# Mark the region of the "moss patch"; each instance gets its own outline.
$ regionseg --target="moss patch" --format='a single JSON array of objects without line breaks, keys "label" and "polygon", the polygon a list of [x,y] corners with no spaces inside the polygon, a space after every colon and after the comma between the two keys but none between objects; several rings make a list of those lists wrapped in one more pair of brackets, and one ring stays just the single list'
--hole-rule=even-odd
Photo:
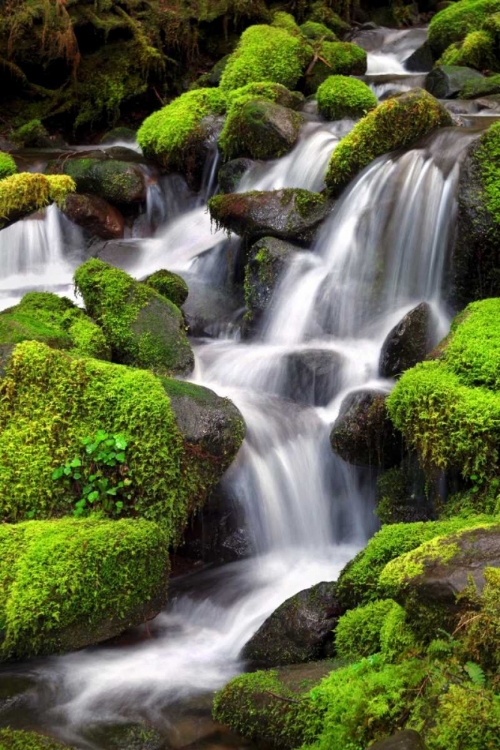
[{"label": "moss patch", "polygon": [[335,33],[322,23],[314,22],[316,21],[309,20],[300,26],[301,33],[308,39],[314,41],[338,41]]},{"label": "moss patch", "polygon": [[500,10],[500,0],[459,0],[438,13],[433,17],[429,26],[428,36],[429,44],[436,55],[442,54],[451,44],[462,41],[471,32],[480,30],[487,16]]},{"label": "moss patch", "polygon": [[319,56],[311,70],[306,74],[306,93],[313,94],[324,81],[331,75],[365,75],[367,67],[367,58],[365,50],[352,43],[323,41],[316,52]]},{"label": "moss patch", "polygon": [[60,744],[48,737],[43,736],[33,732],[28,732],[20,730],[13,730],[8,728],[0,729],[0,750],[69,750],[68,746]]},{"label": "moss patch", "polygon": [[456,66],[464,66],[476,69],[480,71],[485,70],[492,70],[497,71],[499,68],[499,63],[495,55],[494,42],[492,35],[485,31],[476,31],[468,34],[462,42],[457,42],[449,46],[435,65],[439,65]]},{"label": "moss patch", "polygon": [[42,174],[30,173],[19,173],[6,177],[0,181],[0,228],[11,222],[15,221],[32,212],[43,208],[52,203],[61,203],[68,193],[74,192],[76,188],[74,181],[68,176],[62,175],[46,176]]},{"label": "moss patch", "polygon": [[179,307],[186,301],[189,292],[187,284],[181,276],[170,271],[162,269],[154,273],[145,279],[143,282]]},{"label": "moss patch", "polygon": [[321,114],[329,120],[339,120],[345,118],[356,118],[362,116],[377,106],[378,102],[377,98],[368,86],[362,81],[344,76],[330,76],[319,87],[317,93],[318,108]]},{"label": "moss patch", "polygon": [[17,172],[17,167],[15,162],[13,158],[7,153],[0,151],[0,180],[10,176]]}]

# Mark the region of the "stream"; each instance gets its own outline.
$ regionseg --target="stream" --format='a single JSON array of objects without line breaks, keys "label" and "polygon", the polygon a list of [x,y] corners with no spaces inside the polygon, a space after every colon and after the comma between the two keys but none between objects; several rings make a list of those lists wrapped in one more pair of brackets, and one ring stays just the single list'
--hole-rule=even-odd
[{"label": "stream", "polygon": [[[222,481],[239,503],[254,554],[248,559],[173,579],[169,607],[150,625],[151,638],[142,627],[109,644],[63,656],[4,666],[0,670],[0,726],[38,729],[82,749],[107,750],[106,727],[144,720],[165,736],[165,747],[246,747],[250,744],[213,723],[209,713],[213,692],[246,667],[239,657],[242,647],[276,607],[293,594],[316,583],[334,578],[376,530],[373,473],[344,463],[330,448],[329,433],[346,395],[361,389],[391,390],[392,382],[378,378],[379,355],[386,336],[408,311],[425,299],[432,308],[434,341],[446,335],[452,313],[442,301],[455,222],[457,186],[462,153],[481,128],[481,117],[465,110],[463,126],[443,129],[406,151],[377,158],[344,192],[309,250],[297,251],[280,281],[257,335],[249,341],[240,339],[241,301],[231,288],[232,262],[240,241],[212,228],[205,201],[216,191],[217,154],[214,150],[207,164],[202,192],[192,196],[178,176],[151,182],[143,225],[160,227],[145,238],[143,230],[123,241],[117,263],[138,278],[162,267],[178,272],[191,288],[185,311],[194,317],[199,310],[211,309],[210,336],[193,340],[196,364],[191,380],[232,399],[244,416],[248,432],[240,453]],[[53,205],[42,215],[0,231],[0,309],[16,303],[28,289],[48,290],[73,297],[72,272],[86,255],[81,234]],[[243,176],[238,191],[299,187],[321,191],[329,156],[341,137],[355,124],[351,121],[324,123],[309,102],[300,139],[293,151],[279,160],[257,165]],[[402,31],[381,29],[362,33],[355,41],[368,51],[368,73],[363,77],[379,98],[422,85],[426,75],[405,71],[404,60],[425,40],[425,29]],[[290,356],[330,356],[332,377],[318,390],[313,383],[304,404],[290,400]]]}]

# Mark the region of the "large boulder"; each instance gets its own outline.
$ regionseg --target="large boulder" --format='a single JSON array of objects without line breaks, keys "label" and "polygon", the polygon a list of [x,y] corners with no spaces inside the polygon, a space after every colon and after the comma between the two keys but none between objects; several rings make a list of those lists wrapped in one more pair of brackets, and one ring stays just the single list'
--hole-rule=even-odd
[{"label": "large boulder", "polygon": [[399,376],[406,370],[423,360],[430,350],[430,339],[429,335],[432,316],[430,305],[426,302],[422,302],[406,314],[402,319],[390,332],[386,338],[382,347],[379,364],[379,372],[381,377],[394,378]]},{"label": "large boulder", "polygon": [[328,120],[339,120],[345,118],[359,118],[377,106],[378,102],[377,98],[367,84],[357,79],[346,76],[337,75],[328,77],[319,87],[316,95],[317,99],[319,112]]},{"label": "large boulder", "polygon": [[74,180],[78,193],[89,193],[97,196],[113,204],[126,205],[140,203],[146,200],[146,183],[145,174],[139,165],[125,161],[121,161],[113,158],[107,159],[101,159],[89,157],[67,159],[50,165],[53,172],[61,172]]},{"label": "large boulder", "polygon": [[303,349],[305,350],[291,352],[286,357],[286,382],[284,388],[284,395],[297,402],[308,405],[325,406],[330,402],[339,390],[341,372],[344,362],[343,356],[334,350],[326,349]]},{"label": "large boulder", "polygon": [[219,144],[226,158],[247,157],[254,159],[273,159],[278,158],[289,152],[297,142],[303,118],[299,113],[273,102],[260,99],[251,99],[234,104],[231,108],[219,140]]},{"label": "large boulder", "polygon": [[105,240],[118,239],[123,238],[124,228],[124,219],[120,211],[101,198],[95,195],[75,193],[67,196],[61,209],[71,221],[84,229],[92,235]]},{"label": "large boulder", "polygon": [[420,734],[414,730],[409,729],[407,730],[401,730],[387,738],[378,741],[371,745],[369,750],[426,750],[426,747]]},{"label": "large boulder", "polygon": [[476,70],[468,67],[456,65],[442,65],[433,69],[426,77],[425,86],[426,90],[434,96],[440,99],[449,99],[456,98],[464,87],[471,82],[475,83],[476,81],[484,79],[484,76]]},{"label": "large boulder", "polygon": [[3,595],[0,607],[0,659],[21,658],[82,648],[116,636],[130,626],[136,626],[157,615],[165,604],[169,567],[167,534],[154,523],[137,520],[108,521],[95,518],[85,520],[67,518],[54,521],[33,521],[17,524],[0,525],[0,574]]},{"label": "large boulder", "polygon": [[394,150],[407,147],[436,128],[452,125],[451,116],[441,104],[428,93],[420,89],[416,89],[396,97],[386,100],[357,123],[348,135],[343,138],[332,154],[325,179],[328,193],[335,196],[364,168],[377,157]]},{"label": "large boulder", "polygon": [[252,241],[267,236],[276,237],[301,244],[307,244],[311,242],[319,226],[332,210],[332,203],[325,196],[302,189],[282,189],[271,191],[258,191],[214,196],[209,202],[210,214],[215,223],[229,232],[233,232]]},{"label": "large boulder", "polygon": [[309,662],[333,654],[334,629],[339,618],[343,612],[339,605],[335,595],[335,583],[323,582],[302,591],[287,600],[268,618],[245,646],[242,653],[243,658],[260,668],[280,666]]},{"label": "large boulder", "polygon": [[137,282],[125,272],[97,259],[91,259],[78,268],[75,274],[75,286],[82,297],[87,311],[101,327],[111,348],[113,361],[138,367],[149,368],[161,373],[187,374],[193,369],[194,357],[185,332],[183,317],[177,306],[150,286]]},{"label": "large boulder", "polygon": [[333,426],[330,438],[333,450],[344,460],[355,465],[376,466],[383,468],[389,468],[401,461],[403,448],[401,435],[394,427],[387,413],[386,406],[387,395],[378,391],[369,390],[355,392],[347,396],[342,403],[338,417]]},{"label": "large boulder", "polygon": [[500,125],[495,123],[473,143],[469,147],[467,155],[461,169],[458,193],[458,207],[457,226],[451,267],[452,301],[459,309],[472,300],[500,295],[500,277],[498,270],[500,263],[500,207],[497,194],[497,182],[500,172],[497,166],[500,146]]}]

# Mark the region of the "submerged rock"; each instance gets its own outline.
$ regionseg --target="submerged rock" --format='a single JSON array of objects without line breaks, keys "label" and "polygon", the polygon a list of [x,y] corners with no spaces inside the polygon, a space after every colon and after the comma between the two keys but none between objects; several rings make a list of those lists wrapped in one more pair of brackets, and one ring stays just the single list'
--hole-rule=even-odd
[{"label": "submerged rock", "polygon": [[401,730],[387,738],[378,741],[371,745],[370,746],[370,750],[426,750],[426,747],[422,738],[415,730]]},{"label": "submerged rock", "polygon": [[218,175],[218,180],[220,192],[225,193],[234,193],[243,176],[255,163],[252,159],[244,158],[234,159],[222,165],[219,170]]},{"label": "submerged rock", "polygon": [[365,390],[355,392],[347,396],[342,403],[339,415],[332,429],[330,439],[333,450],[344,460],[355,465],[374,466],[389,468],[399,462],[402,457],[402,439],[400,434],[395,428],[389,418],[386,409],[387,394],[376,391]]},{"label": "submerged rock", "polygon": [[456,98],[465,85],[472,81],[485,78],[476,70],[466,67],[452,65],[438,66],[427,75],[425,85],[426,90],[434,96],[440,99],[447,99]]},{"label": "submerged rock", "polygon": [[285,395],[295,401],[306,405],[323,406],[327,405],[338,391],[339,379],[344,360],[341,354],[335,351],[326,349],[304,349],[306,350],[289,353],[286,358],[287,378],[285,389]]},{"label": "submerged rock", "polygon": [[271,667],[308,662],[331,655],[334,651],[334,629],[339,618],[343,612],[338,603],[335,593],[335,583],[323,582],[302,591],[287,600],[268,618],[245,646],[242,653],[242,657],[258,667]]},{"label": "submerged rock", "polygon": [[390,331],[382,347],[379,364],[379,372],[381,377],[392,378],[398,377],[406,370],[423,360],[430,350],[429,341],[430,328],[432,315],[430,306],[427,302],[422,302],[405,315],[401,321]]},{"label": "submerged rock", "polygon": [[289,152],[297,142],[303,118],[299,113],[273,102],[260,99],[253,99],[239,104],[235,103],[230,110],[220,138],[219,144],[226,158],[247,157],[254,159],[276,159]]},{"label": "submerged rock", "polygon": [[216,196],[209,201],[209,208],[212,219],[218,226],[251,240],[255,240],[266,236],[270,236],[305,244],[311,242],[319,226],[330,212],[333,204],[325,196],[302,189],[283,189],[271,191],[256,191]]},{"label": "submerged rock", "polygon": [[105,240],[118,239],[123,238],[124,228],[124,219],[120,211],[101,198],[95,195],[75,193],[67,196],[61,209],[71,221],[86,230],[92,235]]}]

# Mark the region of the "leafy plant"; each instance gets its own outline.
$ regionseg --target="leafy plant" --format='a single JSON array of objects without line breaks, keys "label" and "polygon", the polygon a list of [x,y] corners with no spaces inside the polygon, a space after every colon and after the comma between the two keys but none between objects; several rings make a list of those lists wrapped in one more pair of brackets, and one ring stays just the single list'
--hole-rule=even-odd
[{"label": "leafy plant", "polygon": [[79,498],[76,503],[74,513],[76,517],[88,515],[92,511],[101,510],[108,514],[119,515],[123,509],[124,501],[132,500],[132,472],[127,465],[126,458],[127,441],[123,434],[109,434],[103,430],[99,430],[94,437],[83,437],[81,453],[53,471],[52,477],[54,481],[64,481]]}]

